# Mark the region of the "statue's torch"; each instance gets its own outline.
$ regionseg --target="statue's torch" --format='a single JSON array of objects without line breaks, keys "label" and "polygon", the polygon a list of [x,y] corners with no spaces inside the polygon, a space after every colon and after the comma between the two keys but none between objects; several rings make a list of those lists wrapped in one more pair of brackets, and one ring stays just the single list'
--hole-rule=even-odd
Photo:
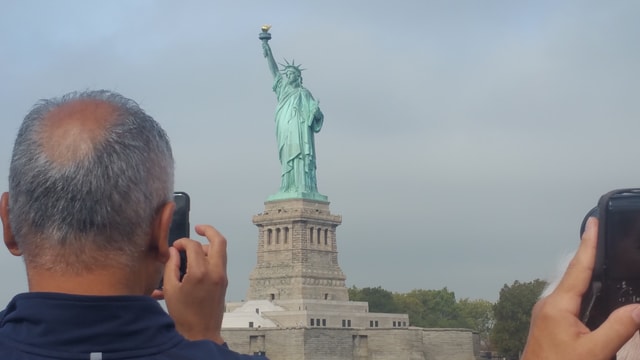
[{"label": "statue's torch", "polygon": [[271,25],[263,25],[261,28],[262,32],[259,35],[259,39],[263,41],[264,42],[266,42],[271,39],[271,35],[269,32]]}]

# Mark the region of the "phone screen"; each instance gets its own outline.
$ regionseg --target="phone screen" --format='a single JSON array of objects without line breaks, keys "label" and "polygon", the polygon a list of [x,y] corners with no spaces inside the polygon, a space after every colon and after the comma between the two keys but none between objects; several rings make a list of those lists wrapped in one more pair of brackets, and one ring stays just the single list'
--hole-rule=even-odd
[{"label": "phone screen", "polygon": [[595,216],[599,218],[599,226],[597,251],[591,284],[582,301],[580,313],[580,319],[592,330],[598,328],[608,317],[611,312],[622,306],[633,303],[640,303],[640,189],[621,189],[609,192],[601,197],[596,208],[591,210],[583,222],[582,232],[588,216]]},{"label": "phone screen", "polygon": [[624,195],[611,199],[609,204],[606,228],[607,248],[607,260],[608,275],[613,279],[640,279],[640,196],[636,195]]},{"label": "phone screen", "polygon": [[[172,246],[175,241],[182,238],[190,236],[190,225],[189,221],[190,201],[189,195],[184,192],[174,192],[174,201],[176,205],[171,222],[168,241],[169,246]],[[186,272],[186,254],[184,251],[180,251],[180,279],[182,280]],[[157,289],[162,289],[163,283],[162,279]]]},{"label": "phone screen", "polygon": [[170,229],[169,244],[172,245],[177,240],[181,238],[190,236],[189,212],[190,210],[190,199],[187,193],[181,192],[174,192],[174,202],[177,204],[174,212]]},{"label": "phone screen", "polygon": [[[187,193],[183,192],[174,192],[174,202],[176,203],[176,207],[173,216],[170,228],[169,241],[169,246],[172,246],[176,240],[190,236],[190,225],[189,221],[190,199]],[[186,255],[183,250],[180,253],[181,260],[180,267],[180,278],[182,278],[186,272]]]}]

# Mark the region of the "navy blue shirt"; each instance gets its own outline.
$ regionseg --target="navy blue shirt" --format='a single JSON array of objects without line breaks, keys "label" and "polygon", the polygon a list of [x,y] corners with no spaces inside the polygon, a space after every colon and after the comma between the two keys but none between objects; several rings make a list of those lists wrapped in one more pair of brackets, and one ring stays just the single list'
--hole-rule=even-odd
[{"label": "navy blue shirt", "polygon": [[4,311],[0,312],[0,360],[44,360],[61,359],[68,360],[81,359],[85,360],[134,359],[165,360],[175,359],[186,360],[196,359],[265,360],[263,356],[239,355],[226,347],[207,340],[189,341],[182,337],[176,330],[172,320],[156,301],[149,297],[141,296],[84,296],[54,293],[26,293],[15,296]]}]

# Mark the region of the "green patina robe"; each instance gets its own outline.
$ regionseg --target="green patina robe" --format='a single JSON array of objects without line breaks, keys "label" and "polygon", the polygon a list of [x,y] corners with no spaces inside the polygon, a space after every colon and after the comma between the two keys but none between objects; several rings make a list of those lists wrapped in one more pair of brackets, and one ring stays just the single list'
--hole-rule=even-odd
[{"label": "green patina robe", "polygon": [[319,108],[318,103],[307,89],[301,86],[295,87],[288,83],[279,73],[275,79],[273,89],[276,94],[278,102],[275,117],[278,148],[281,165],[281,182],[280,193],[292,192],[317,193],[315,148],[314,141],[314,133],[320,132],[323,122],[323,115]]}]

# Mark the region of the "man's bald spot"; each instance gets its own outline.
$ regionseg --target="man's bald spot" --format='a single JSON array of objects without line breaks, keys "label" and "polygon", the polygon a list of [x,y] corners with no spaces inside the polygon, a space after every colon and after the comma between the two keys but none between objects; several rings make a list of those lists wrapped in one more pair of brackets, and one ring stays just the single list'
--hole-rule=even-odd
[{"label": "man's bald spot", "polygon": [[96,146],[103,140],[106,131],[117,119],[118,108],[114,105],[103,100],[91,99],[79,99],[57,106],[45,115],[38,133],[38,141],[41,145],[44,153],[52,162],[64,165],[78,161],[90,155]]}]

